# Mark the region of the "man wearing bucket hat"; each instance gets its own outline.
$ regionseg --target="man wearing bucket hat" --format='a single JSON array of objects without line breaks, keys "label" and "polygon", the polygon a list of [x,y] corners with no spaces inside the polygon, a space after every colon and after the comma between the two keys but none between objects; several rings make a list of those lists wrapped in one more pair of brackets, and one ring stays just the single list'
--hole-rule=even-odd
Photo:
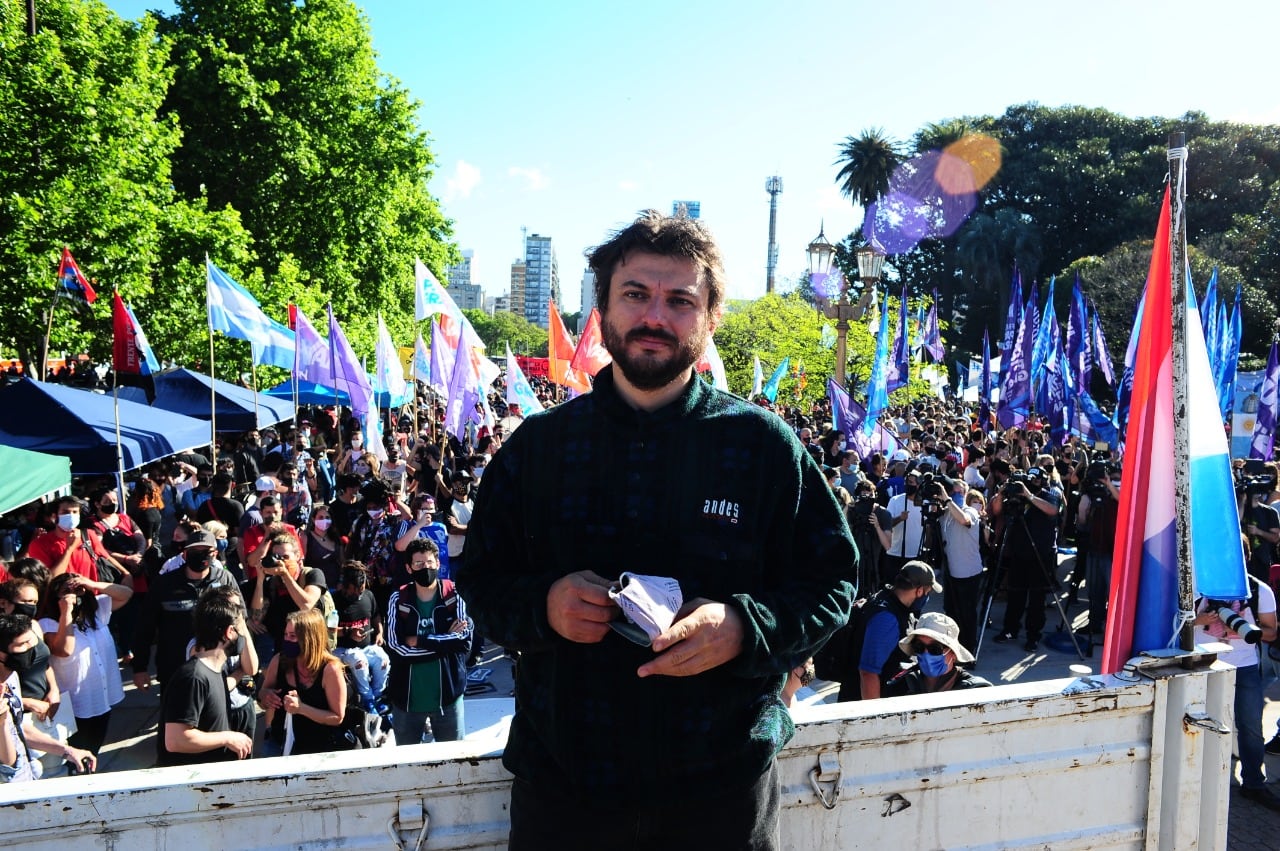
[{"label": "man wearing bucket hat", "polygon": [[915,625],[899,643],[899,649],[905,654],[916,657],[916,665],[904,671],[883,687],[882,696],[887,697],[992,686],[990,682],[958,666],[974,662],[974,657],[959,640],[959,625],[951,618],[942,613],[930,612],[920,616]]}]

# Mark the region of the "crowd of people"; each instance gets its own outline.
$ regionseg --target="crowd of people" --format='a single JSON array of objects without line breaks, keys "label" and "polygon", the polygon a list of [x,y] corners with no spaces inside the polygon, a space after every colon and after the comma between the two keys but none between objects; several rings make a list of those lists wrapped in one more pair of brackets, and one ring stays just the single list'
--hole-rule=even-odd
[{"label": "crowd of people", "polygon": [[[648,213],[592,254],[605,343],[614,359],[584,398],[559,406],[551,386],[534,379],[549,411],[528,419],[493,393],[494,420],[459,440],[443,432],[443,407],[425,398],[387,425],[385,446],[370,446],[355,420],[339,422],[331,408],[302,409],[293,423],[247,432],[205,454],[180,455],[148,467],[122,498],[110,481],[79,481],[76,494],[23,510],[5,547],[14,557],[0,580],[0,774],[12,780],[94,770],[128,669],[136,689],[160,691],[155,762],[165,765],[344,749],[363,743],[351,718],[380,722],[400,745],[465,737],[466,682],[488,638],[515,658],[517,710],[503,761],[514,774],[511,847],[541,847],[586,800],[630,799],[626,819],[646,820],[645,802],[657,803],[683,828],[690,806],[711,803],[726,815],[704,829],[746,831],[753,847],[773,847],[778,796],[775,754],[791,733],[785,706],[804,697],[815,677],[838,682],[841,702],[990,686],[973,671],[982,635],[1035,652],[1045,638],[1047,609],[1087,600],[1088,627],[1072,641],[1101,639],[1105,628],[1122,459],[1108,447],[1054,441],[1034,414],[1019,428],[1000,429],[955,399],[895,407],[880,420],[893,448],[862,454],[836,429],[826,400],[804,409],[738,400],[712,390],[691,371],[721,315],[723,288],[717,250],[698,224]],[[1276,624],[1270,569],[1280,537],[1274,465],[1269,489],[1244,488],[1243,530],[1258,593],[1234,608],[1274,641]],[[670,574],[686,594],[671,624],[642,645],[614,635],[621,575]],[[1256,671],[1236,680],[1239,725],[1246,791],[1269,807],[1275,802],[1261,785],[1261,754],[1280,745],[1261,741],[1261,688],[1276,669],[1249,647]],[[1195,622],[1208,636],[1235,639],[1206,601]],[[707,777],[732,775],[748,786],[707,798]],[[1063,576],[1058,556],[1062,546],[1076,547],[1075,569]],[[990,601],[1004,597],[1002,621],[989,624]],[[667,733],[627,739],[642,727]]]},{"label": "crowd of people", "polygon": [[3,543],[12,558],[0,568],[0,677],[5,692],[0,775],[17,780],[93,771],[101,748],[111,743],[111,710],[122,701],[128,676],[138,690],[159,692],[160,718],[154,747],[158,766],[357,747],[350,717],[358,715],[394,731],[397,744],[458,739],[466,733],[463,701],[469,668],[478,662],[483,647],[451,578],[451,563],[462,557],[474,488],[505,433],[522,422],[518,411],[501,406],[502,421],[473,431],[466,445],[447,437],[427,417],[443,413],[423,402],[423,428],[414,432],[410,416],[391,422],[385,453],[371,452],[355,420],[338,423],[331,408],[301,409],[295,422],[233,436],[218,447],[155,462],[128,481],[123,505],[112,480],[76,480],[75,494],[25,507],[13,515]]}]

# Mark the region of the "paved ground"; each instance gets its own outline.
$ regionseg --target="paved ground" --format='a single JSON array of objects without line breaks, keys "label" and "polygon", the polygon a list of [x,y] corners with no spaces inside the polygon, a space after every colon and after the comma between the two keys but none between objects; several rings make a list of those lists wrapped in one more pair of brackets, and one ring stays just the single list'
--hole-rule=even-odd
[{"label": "paved ground", "polygon": [[[1004,606],[997,600],[991,612],[996,627],[989,629],[974,671],[996,684],[1077,676],[1070,666],[1084,664],[1093,672],[1097,671],[1101,653],[1100,645],[1083,661],[1075,655],[1048,648],[1043,641],[1035,653],[1024,652],[1021,640],[1001,645],[989,641],[997,633]],[[135,690],[130,680],[125,682],[126,700],[114,710],[108,740],[114,742],[101,753],[101,771],[113,771],[150,767],[154,762],[158,699],[155,692],[145,693]],[[1230,851],[1274,851],[1280,847],[1280,815],[1240,797],[1234,787],[1231,795],[1227,846]],[[499,649],[489,646],[481,666],[491,672],[484,682],[487,689],[480,697],[506,697],[513,687],[510,662]],[[1264,731],[1268,738],[1275,733],[1280,715],[1280,684],[1270,689],[1264,717]],[[1080,627],[1086,620],[1086,593],[1082,592],[1080,602],[1067,607],[1067,615]],[[1268,774],[1280,781],[1280,757],[1268,757]],[[1058,612],[1051,608],[1047,613],[1047,631],[1053,631],[1062,619]],[[1063,576],[1069,573],[1074,557],[1066,556],[1059,567]]]}]

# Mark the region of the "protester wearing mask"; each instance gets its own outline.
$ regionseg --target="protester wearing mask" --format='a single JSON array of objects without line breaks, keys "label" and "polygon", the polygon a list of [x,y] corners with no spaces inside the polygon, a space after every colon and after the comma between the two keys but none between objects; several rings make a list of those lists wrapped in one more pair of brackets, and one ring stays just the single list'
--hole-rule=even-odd
[{"label": "protester wearing mask", "polygon": [[992,686],[990,682],[963,669],[958,665],[973,663],[974,657],[959,640],[959,628],[955,621],[943,614],[933,612],[921,615],[916,624],[899,643],[900,652],[915,657],[916,665],[901,673],[884,686],[881,696],[886,697],[967,689]]},{"label": "protester wearing mask", "polygon": [[[182,493],[180,499],[182,511],[188,519],[194,519],[203,504],[212,497],[211,486],[215,471],[211,465],[203,464],[197,468],[195,479],[195,486]],[[243,479],[240,481],[250,481],[253,479]]]},{"label": "protester wearing mask", "polygon": [[[249,736],[232,728],[228,681],[224,675],[228,655],[233,654],[246,634],[243,606],[237,595],[215,591],[201,595],[189,615],[196,650],[180,665],[163,691],[160,723],[157,732],[157,766],[186,765],[215,761],[245,759],[252,754],[253,740]],[[181,649],[185,653],[188,642],[184,642]]]},{"label": "protester wearing mask", "polygon": [[340,582],[342,565],[345,560],[345,544],[337,534],[329,507],[321,505],[315,508],[308,530],[306,552],[303,563],[308,567],[318,569],[323,573],[327,587],[334,590]]},{"label": "protester wearing mask", "polygon": [[141,607],[133,648],[134,683],[140,690],[150,689],[149,665],[152,643],[156,644],[156,674],[162,690],[169,677],[185,660],[187,644],[192,637],[192,614],[201,595],[208,588],[218,586],[237,588],[236,580],[228,571],[215,563],[216,538],[197,526],[186,539],[183,550],[181,568],[158,576],[152,587],[145,605]]},{"label": "protester wearing mask", "polygon": [[395,498],[390,487],[382,480],[373,480],[365,485],[362,494],[364,498],[363,511],[358,517],[352,530],[348,552],[350,557],[365,564],[369,572],[371,587],[382,606],[400,578],[400,568],[394,545],[400,536],[403,523],[413,521],[412,513],[404,501]]},{"label": "protester wearing mask", "polygon": [[291,462],[282,465],[278,471],[279,485],[279,498],[284,521],[298,527],[304,527],[308,522],[313,509],[313,500],[310,490],[305,481],[298,476],[297,466]]},{"label": "protester wearing mask", "polygon": [[434,741],[458,740],[465,736],[463,701],[467,679],[466,662],[472,639],[472,626],[467,617],[465,604],[451,581],[439,579],[438,549],[431,540],[419,539],[410,543],[406,550],[411,581],[392,593],[387,610],[388,648],[391,660],[391,673],[386,695],[393,707],[393,725],[398,746],[422,742],[426,721],[430,721]]},{"label": "protester wearing mask", "polygon": [[39,597],[39,589],[35,582],[25,578],[13,577],[0,584],[0,614],[22,614],[34,619],[38,611]]},{"label": "protester wearing mask", "polygon": [[877,592],[852,614],[845,637],[839,632],[830,640],[843,642],[843,665],[839,680],[841,687],[838,700],[866,700],[880,697],[882,686],[899,673],[908,656],[898,645],[915,622],[915,618],[925,609],[931,593],[941,593],[942,587],[936,581],[933,569],[923,561],[910,561],[899,570],[891,584]]},{"label": "protester wearing mask", "polygon": [[98,535],[91,530],[80,531],[81,505],[76,498],[68,496],[57,500],[56,524],[52,530],[36,537],[29,545],[27,554],[49,567],[51,577],[69,572],[84,576],[95,581],[98,579],[97,558],[106,558],[123,573],[127,573],[122,566],[115,562],[102,547]]},{"label": "protester wearing mask", "polygon": [[439,550],[440,570],[440,578],[451,578],[450,565],[447,548],[448,532],[438,513],[436,500],[430,494],[414,498],[414,522],[404,526],[404,531],[395,543],[395,549],[403,554],[411,541],[421,538],[429,539],[434,542]]},{"label": "protester wearing mask", "polygon": [[280,503],[274,495],[265,495],[259,501],[257,512],[261,521],[244,532],[243,546],[247,556],[245,562],[246,579],[251,582],[258,577],[263,558],[266,554],[273,538],[281,534],[291,537],[299,554],[305,553],[305,544],[296,527],[283,521]]},{"label": "protester wearing mask", "polygon": [[350,561],[345,565],[340,586],[333,596],[339,618],[335,654],[349,669],[360,696],[362,708],[370,712],[376,712],[390,671],[390,661],[383,647],[383,633],[382,620],[373,593],[367,588],[368,580],[366,569],[358,562]]},{"label": "protester wearing mask", "polygon": [[22,705],[19,670],[30,664],[38,639],[31,619],[23,614],[0,615],[0,710],[0,782],[18,782],[41,778],[42,768],[37,754],[41,752],[59,754],[79,771],[96,771],[97,759],[94,754],[61,741],[36,727]]},{"label": "protester wearing mask", "polygon": [[318,753],[349,748],[348,742],[339,743],[335,730],[344,720],[347,703],[347,684],[342,662],[327,650],[327,636],[324,618],[320,612],[308,609],[292,612],[287,616],[279,653],[269,664],[264,673],[264,687],[261,694],[268,731],[264,744],[265,755]]},{"label": "protester wearing mask", "polygon": [[40,624],[52,655],[52,664],[64,698],[70,702],[75,720],[76,731],[68,741],[75,746],[97,754],[105,743],[112,707],[124,700],[115,648],[108,626],[114,615],[132,596],[132,589],[123,585],[93,582],[73,574],[64,574],[51,580]]},{"label": "protester wearing mask", "polygon": [[[19,671],[22,704],[29,720],[40,729],[60,741],[66,741],[76,729],[70,703],[64,700],[56,675],[51,666],[51,651],[43,638],[35,647],[28,668]],[[33,580],[23,577],[14,577],[0,584],[0,614],[21,614],[34,620],[39,606],[39,589]],[[44,777],[62,776],[69,771],[58,753],[47,753],[40,756]],[[34,628],[38,635],[42,634],[38,624]]]},{"label": "protester wearing mask", "polygon": [[897,573],[900,568],[918,556],[923,534],[923,521],[922,502],[925,495],[919,491],[919,472],[912,470],[904,476],[904,492],[890,498],[886,509],[892,518],[891,543],[881,560],[881,579],[886,582]]},{"label": "protester wearing mask", "polygon": [[472,485],[475,477],[469,470],[463,468],[454,473],[450,486],[451,500],[444,513],[444,521],[448,534],[448,554],[451,561],[461,560],[463,554],[467,529],[473,511],[472,494]]}]

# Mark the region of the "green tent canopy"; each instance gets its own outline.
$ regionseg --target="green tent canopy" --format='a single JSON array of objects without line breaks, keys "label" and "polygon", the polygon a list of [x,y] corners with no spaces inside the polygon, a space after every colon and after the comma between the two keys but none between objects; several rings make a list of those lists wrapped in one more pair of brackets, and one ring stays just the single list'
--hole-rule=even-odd
[{"label": "green tent canopy", "polygon": [[69,492],[71,480],[70,463],[68,457],[47,454],[0,445],[0,505],[0,514],[6,513],[33,501],[57,492]]}]

